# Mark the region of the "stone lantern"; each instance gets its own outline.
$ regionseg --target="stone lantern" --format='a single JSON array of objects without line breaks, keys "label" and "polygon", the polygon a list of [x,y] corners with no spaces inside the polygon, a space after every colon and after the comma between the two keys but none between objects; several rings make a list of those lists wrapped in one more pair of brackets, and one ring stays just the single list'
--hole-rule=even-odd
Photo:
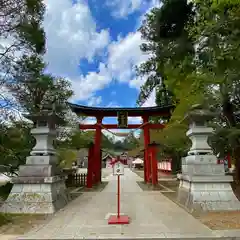
[{"label": "stone lantern", "polygon": [[46,111],[42,111],[41,114],[28,116],[27,115],[28,119],[32,120],[34,124],[34,128],[30,131],[36,140],[36,144],[34,148],[32,150],[30,154],[31,155],[45,155],[52,156],[56,155],[56,151],[53,146],[54,141],[56,138],[57,133],[55,124],[56,124],[58,118],[57,117],[54,113]]},{"label": "stone lantern", "polygon": [[58,117],[51,110],[44,110],[39,113],[26,116],[33,121],[33,128],[30,133],[35,137],[36,143],[26,160],[26,164],[19,167],[18,177],[13,179],[14,184],[10,194],[1,209],[2,212],[15,213],[37,213],[46,214],[53,213],[67,204],[69,197],[67,194],[65,184],[65,178],[61,174],[60,168],[58,166],[58,159],[53,144],[56,137],[56,129],[55,125]]},{"label": "stone lantern", "polygon": [[209,211],[230,210],[236,210],[240,209],[240,204],[233,192],[230,184],[233,180],[232,176],[225,175],[224,164],[217,164],[217,159],[208,143],[208,137],[212,134],[213,130],[211,127],[208,127],[208,122],[212,120],[216,117],[216,114],[204,108],[200,105],[195,105],[185,117],[185,121],[187,121],[189,125],[189,129],[186,134],[190,138],[192,145],[186,157],[182,159],[182,173],[179,177],[180,181],[178,192],[178,201],[190,210],[192,211],[197,210]]}]

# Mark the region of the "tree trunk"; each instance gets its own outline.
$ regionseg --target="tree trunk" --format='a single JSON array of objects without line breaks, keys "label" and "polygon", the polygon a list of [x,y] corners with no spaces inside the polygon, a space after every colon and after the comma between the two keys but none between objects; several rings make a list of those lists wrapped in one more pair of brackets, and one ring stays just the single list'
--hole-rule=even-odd
[{"label": "tree trunk", "polygon": [[238,144],[234,150],[235,164],[235,171],[234,178],[235,180],[239,185],[240,181],[240,144]]},{"label": "tree trunk", "polygon": [[223,110],[223,115],[226,117],[228,126],[231,127],[235,127],[236,125],[236,120],[234,114],[233,108],[233,104],[230,101],[229,97],[226,97],[223,101],[223,106],[222,104]]},{"label": "tree trunk", "polygon": [[179,171],[181,170],[181,155],[177,153],[176,153],[172,155],[172,174],[176,174],[180,172]]},{"label": "tree trunk", "polygon": [[[223,95],[223,105],[222,103],[223,111],[223,115],[226,117],[227,121],[227,125],[230,127],[228,128],[235,127],[236,127],[236,119],[234,113],[234,107],[232,103],[228,94],[224,94],[226,95]],[[239,182],[240,180],[240,145],[239,141],[235,141],[238,143],[233,147],[232,146],[235,159],[235,175],[234,177],[237,182]]]}]

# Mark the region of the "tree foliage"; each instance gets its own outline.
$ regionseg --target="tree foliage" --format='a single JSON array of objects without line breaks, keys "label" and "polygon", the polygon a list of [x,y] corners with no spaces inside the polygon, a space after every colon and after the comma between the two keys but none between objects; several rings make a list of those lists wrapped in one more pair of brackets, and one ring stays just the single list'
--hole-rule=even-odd
[{"label": "tree foliage", "polygon": [[31,126],[29,123],[23,122],[19,121],[21,122],[11,122],[13,123],[9,126],[5,125],[0,125],[0,149],[1,159],[0,164],[3,165],[8,165],[10,164],[15,170],[21,164],[25,164],[26,158],[29,154],[30,151],[34,145],[35,141],[33,137],[31,136],[30,131]]},{"label": "tree foliage", "polygon": [[[0,13],[1,17],[0,32],[1,45],[0,46],[0,78],[1,90],[5,88],[6,92],[1,91],[0,96],[0,110],[4,107],[5,109],[17,111],[20,117],[23,112],[28,114],[39,113],[46,106],[51,105],[59,117],[60,122],[56,123],[61,126],[66,124],[66,116],[69,111],[67,101],[73,94],[69,81],[60,77],[57,77],[46,73],[46,65],[43,59],[43,55],[45,52],[45,33],[42,24],[45,8],[42,0],[14,0],[6,1],[4,0],[0,2]],[[1,138],[0,147],[2,156],[0,164],[12,164],[17,166],[24,163],[26,155],[27,157],[34,141],[30,133],[30,126],[23,121],[17,122],[13,114],[11,117],[1,122],[0,134]],[[9,105],[9,99],[14,100],[13,104]]]},{"label": "tree foliage", "polygon": [[[237,160],[236,163],[240,163],[239,114],[239,71],[240,51],[239,47],[240,43],[240,1],[218,1],[212,0],[208,1],[164,0],[160,8],[156,8],[146,15],[145,19],[142,24],[140,31],[145,42],[141,46],[142,51],[149,54],[149,59],[136,68],[139,76],[147,76],[147,80],[141,88],[138,101],[140,105],[145,101],[155,87],[156,89],[156,103],[159,105],[167,105],[164,99],[166,95],[162,94],[164,87],[171,94],[171,98],[176,105],[176,107],[169,125],[162,132],[157,134],[157,139],[166,145],[170,145],[174,149],[182,148],[186,147],[184,139],[179,138],[180,134],[185,134],[180,130],[187,128],[181,120],[186,112],[192,104],[198,103],[207,102],[209,107],[220,113],[215,125],[216,133],[212,140],[212,144],[215,151],[231,151]],[[178,138],[171,137],[171,131]],[[239,170],[238,179],[240,176]]]},{"label": "tree foliage", "polygon": [[2,0],[0,3],[0,13],[1,17],[0,34],[1,38],[9,42],[8,43],[7,46],[2,46],[3,50],[0,54],[1,61],[13,61],[14,53],[19,52],[19,50],[23,50],[29,52],[40,53],[44,53],[45,49],[45,36],[42,24],[45,8],[43,1],[39,0]]},{"label": "tree foliage", "polygon": [[[188,33],[184,28],[185,24],[191,20],[193,16],[192,9],[192,3],[188,4],[187,1],[168,0],[163,1],[163,5],[160,9],[154,8],[150,13],[146,15],[146,19],[144,20],[142,25],[139,29],[145,42],[140,47],[143,52],[150,55],[149,59],[138,67],[137,68],[137,74],[140,76],[148,75],[146,83],[142,86],[138,101],[141,106],[146,99],[147,99],[154,88],[159,85],[165,88],[166,87],[171,93],[173,95],[172,85],[184,77],[188,73],[185,71],[191,71],[194,66],[190,62],[193,50],[193,44]],[[174,82],[168,81],[166,80],[171,80]]]},{"label": "tree foliage", "polygon": [[63,78],[58,78],[53,76],[49,74],[44,73],[46,66],[43,61],[41,56],[36,55],[32,55],[29,57],[25,56],[19,61],[17,61],[12,74],[12,80],[8,82],[7,86],[13,94],[13,95],[25,112],[32,113],[40,112],[45,105],[54,105],[56,113],[58,114],[63,124],[64,118],[67,108],[67,100],[73,95],[73,91],[71,90],[71,86],[69,81]]},{"label": "tree foliage", "polygon": [[31,55],[42,54],[45,52],[45,33],[42,24],[44,15],[45,7],[42,0],[2,0],[0,3],[0,14],[1,18],[0,31],[0,92],[0,110],[5,112],[8,115],[13,115],[13,111],[10,110],[15,108],[17,103],[6,85],[11,81],[14,68],[16,64],[20,62],[26,56],[30,57]]}]

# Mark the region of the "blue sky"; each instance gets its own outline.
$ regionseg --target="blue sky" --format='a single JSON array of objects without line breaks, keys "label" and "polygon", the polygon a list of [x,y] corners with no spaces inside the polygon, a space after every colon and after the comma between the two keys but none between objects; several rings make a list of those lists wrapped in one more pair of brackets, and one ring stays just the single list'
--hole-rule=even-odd
[{"label": "blue sky", "polygon": [[[141,24],[144,14],[157,4],[158,0],[62,0],[46,0],[46,13],[44,23],[44,27],[46,32],[47,46],[46,60],[48,63],[48,70],[54,74],[66,77],[70,79],[75,95],[72,101],[86,105],[103,106],[113,105],[120,106],[135,106],[137,96],[139,91],[139,87],[144,83],[144,79],[136,79],[134,68],[149,57],[142,54],[139,48],[142,42],[141,35],[137,30]],[[124,92],[124,98],[121,96]]]},{"label": "blue sky", "polygon": [[[74,97],[69,101],[83,105],[105,107],[135,107],[140,87],[144,83],[145,79],[135,77],[135,66],[145,61],[149,57],[141,52],[139,47],[143,41],[141,38],[141,34],[137,31],[145,14],[153,7],[159,5],[159,0],[55,0],[44,0],[46,7],[46,11],[43,24],[46,35],[46,49],[45,60],[48,65],[47,71],[52,73],[53,75],[67,78],[71,83],[74,93]],[[154,93],[143,106],[151,106],[155,104],[155,97]],[[130,118],[129,122],[135,123],[140,122],[139,118]],[[113,118],[103,121],[110,123],[117,122]],[[88,122],[92,122],[91,118]]]},{"label": "blue sky", "polygon": [[[48,71],[55,75],[68,78],[71,82],[74,96],[71,100],[72,102],[90,106],[109,107],[135,107],[138,95],[140,86],[144,83],[145,79],[135,77],[135,66],[145,61],[148,57],[141,52],[139,47],[143,41],[141,38],[141,34],[137,31],[145,14],[153,7],[159,5],[159,0],[60,0],[45,0],[46,8],[44,27],[46,33],[47,45],[47,51],[45,57],[46,62],[48,62]],[[145,106],[150,106],[155,104],[154,94],[145,104]],[[129,118],[129,123],[135,123],[140,122],[140,118]],[[105,119],[104,122],[109,123],[116,123],[116,119]],[[88,122],[94,122],[90,118]]]}]

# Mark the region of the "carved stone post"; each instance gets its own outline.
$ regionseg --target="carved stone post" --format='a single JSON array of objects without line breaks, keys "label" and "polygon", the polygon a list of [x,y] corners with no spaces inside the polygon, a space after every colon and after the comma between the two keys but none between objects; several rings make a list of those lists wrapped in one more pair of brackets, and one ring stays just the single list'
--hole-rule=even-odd
[{"label": "carved stone post", "polygon": [[42,111],[41,113],[27,117],[33,121],[34,126],[31,132],[36,140],[36,144],[33,148],[26,160],[26,164],[19,167],[18,177],[13,179],[14,184],[10,194],[1,209],[2,212],[13,213],[25,213],[48,214],[53,213],[67,204],[69,198],[66,192],[65,179],[58,167],[56,152],[53,146],[53,142],[56,138],[56,127],[55,129],[56,115],[47,111]]},{"label": "carved stone post", "polygon": [[217,115],[207,110],[199,105],[195,105],[192,109],[186,116],[185,120],[189,122],[189,129],[186,134],[192,142],[192,146],[186,157],[182,159],[182,173],[180,176],[180,183],[178,193],[178,201],[192,211],[195,210],[209,211],[230,210],[236,210],[240,209],[240,203],[233,192],[230,184],[233,180],[232,176],[225,175],[224,166],[223,164],[217,164],[217,159],[208,143],[208,136],[214,132],[212,128],[207,126],[207,122],[213,119]]}]

